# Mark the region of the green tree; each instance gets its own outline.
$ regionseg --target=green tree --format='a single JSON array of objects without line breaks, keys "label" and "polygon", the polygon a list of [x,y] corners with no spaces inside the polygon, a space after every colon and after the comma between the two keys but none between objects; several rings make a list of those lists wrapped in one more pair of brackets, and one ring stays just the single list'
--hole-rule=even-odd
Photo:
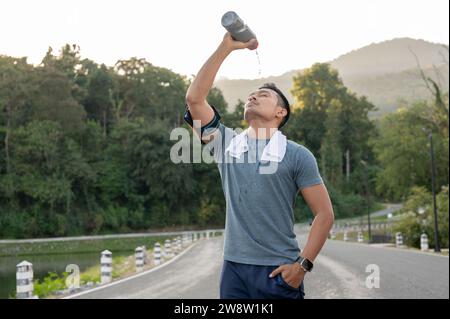
[{"label": "green tree", "polygon": [[103,129],[103,135],[106,136],[108,131],[111,126],[114,119],[112,107],[111,92],[113,89],[113,79],[110,72],[104,64],[99,68],[95,68],[90,75],[87,86],[87,94],[84,105],[88,118],[98,121],[101,125]]},{"label": "green tree", "polygon": [[83,106],[78,103],[76,99],[72,95],[72,84],[66,76],[59,72],[52,69],[41,68],[36,79],[38,82],[37,87],[32,100],[33,119],[42,121],[47,120],[58,122],[64,130],[66,132],[74,133],[83,129],[86,116]]},{"label": "green tree", "polygon": [[143,117],[147,120],[155,120],[166,121],[169,127],[173,128],[182,125],[183,110],[179,105],[183,105],[185,94],[187,87],[185,78],[172,72],[168,69],[156,67],[144,59],[133,58],[128,60],[121,60],[117,62],[114,69],[121,76],[116,79],[116,90],[118,93],[113,96],[114,106],[116,110],[117,117],[129,118],[134,117]]},{"label": "green tree", "polygon": [[[4,56],[0,56],[0,126],[0,136],[2,136],[4,156],[4,166],[0,165],[0,173],[2,173],[2,167],[4,167],[6,173],[9,173],[11,164],[10,153],[10,140],[12,129],[24,123],[29,118],[28,106],[29,98],[34,88],[30,82],[32,66],[27,63],[25,58],[15,58]],[[3,164],[3,155],[0,159],[0,164]]]},{"label": "green tree", "polygon": [[428,140],[424,128],[432,129],[434,133],[434,151],[436,155],[437,181],[437,188],[448,184],[448,136],[442,136],[434,125],[426,118],[432,109],[428,103],[422,102],[414,105],[408,109],[403,107],[395,113],[386,116],[381,122],[379,137],[372,142],[378,160],[383,169],[377,176],[377,192],[384,197],[398,200],[407,197],[413,186],[423,186],[430,190],[431,187],[430,160]]},{"label": "green tree", "polygon": [[319,153],[326,130],[325,124],[326,120],[326,113],[333,100],[338,100],[345,92],[345,88],[336,70],[332,69],[329,64],[323,64],[317,63],[310,68],[299,74],[293,78],[293,87],[291,92],[295,98],[294,110],[292,120],[289,126],[288,132],[289,136],[295,140],[303,141],[309,148],[312,152],[320,157]]},{"label": "green tree", "polygon": [[[369,118],[369,112],[375,110],[375,106],[364,97],[358,97],[347,89],[342,82],[337,71],[331,68],[330,64],[315,64],[310,68],[294,77],[294,84],[292,92],[296,100],[290,121],[286,128],[289,137],[309,148],[317,157],[321,173],[329,188],[333,188],[333,195],[336,200],[336,216],[350,216],[361,213],[362,207],[357,206],[364,202],[360,196],[366,188],[366,174],[369,189],[373,189],[373,177],[377,168],[371,145],[368,140],[376,135],[376,128],[374,124]],[[364,161],[368,167],[361,165]]]},{"label": "green tree", "polygon": [[26,210],[28,216],[27,227],[21,236],[27,234],[32,236],[45,235],[49,236],[66,235],[69,231],[69,225],[73,217],[75,196],[77,188],[83,179],[89,179],[92,173],[90,168],[81,156],[78,146],[73,140],[64,135],[63,131],[58,123],[49,121],[34,121],[15,130],[12,136],[14,143],[11,154],[12,161],[11,174],[14,178],[15,190],[15,200],[10,202],[9,209],[18,212]]},{"label": "green tree", "polygon": [[88,74],[98,66],[92,61],[87,59],[81,60],[80,47],[75,44],[70,45],[66,44],[61,48],[58,56],[53,55],[53,50],[50,46],[41,63],[41,67],[42,67],[48,70],[52,70],[62,74],[67,77],[71,85],[71,93],[78,103],[82,103],[86,96],[86,88],[88,80]]}]

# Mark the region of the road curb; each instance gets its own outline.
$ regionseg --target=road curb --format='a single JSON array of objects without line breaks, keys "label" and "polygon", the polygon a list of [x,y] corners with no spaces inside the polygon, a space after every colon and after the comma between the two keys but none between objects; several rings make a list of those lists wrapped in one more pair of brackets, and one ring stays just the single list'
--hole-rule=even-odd
[{"label": "road curb", "polygon": [[71,295],[61,298],[59,299],[70,299],[91,293],[105,289],[125,282],[139,277],[144,276],[165,266],[170,264],[182,256],[194,247],[200,242],[198,241],[197,241],[190,246],[181,253],[176,256],[168,261],[148,270],[142,272],[134,275],[129,276],[125,278],[119,279],[108,284],[107,284],[88,290]]}]

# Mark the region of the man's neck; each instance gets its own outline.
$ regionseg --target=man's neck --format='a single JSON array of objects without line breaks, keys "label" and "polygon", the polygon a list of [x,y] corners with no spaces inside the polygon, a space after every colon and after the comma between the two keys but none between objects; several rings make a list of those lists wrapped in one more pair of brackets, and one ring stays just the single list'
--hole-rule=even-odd
[{"label": "man's neck", "polygon": [[253,124],[250,124],[247,133],[250,138],[257,139],[269,139],[279,130],[275,127],[271,126],[264,127],[266,126],[257,126]]}]

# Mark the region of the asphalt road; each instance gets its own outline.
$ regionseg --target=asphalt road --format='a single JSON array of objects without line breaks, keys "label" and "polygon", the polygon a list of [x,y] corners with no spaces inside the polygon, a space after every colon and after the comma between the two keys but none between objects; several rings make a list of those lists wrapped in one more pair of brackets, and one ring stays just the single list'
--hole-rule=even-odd
[{"label": "asphalt road", "polygon": [[[350,299],[355,298],[449,298],[449,258],[441,256],[402,249],[373,246],[362,244],[328,240],[316,261],[314,271],[305,277],[305,299],[341,298]],[[151,272],[102,289],[80,295],[75,298],[146,298],[189,299],[218,298],[219,282],[222,260],[223,237],[198,241],[181,256],[170,263]],[[304,244],[310,227],[303,225],[297,225],[296,230],[301,248]],[[367,288],[366,281],[375,285],[378,280],[367,280],[367,276],[374,276],[376,267],[379,271],[379,288]],[[375,268],[365,269],[369,265],[376,265]]]}]

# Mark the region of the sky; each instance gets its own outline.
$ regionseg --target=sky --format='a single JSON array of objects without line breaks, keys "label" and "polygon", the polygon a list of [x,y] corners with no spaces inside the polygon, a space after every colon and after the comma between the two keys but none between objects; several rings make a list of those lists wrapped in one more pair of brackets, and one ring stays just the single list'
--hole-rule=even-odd
[{"label": "sky", "polygon": [[0,54],[18,57],[27,56],[30,63],[39,64],[50,45],[56,54],[65,43],[78,44],[81,49],[81,56],[112,67],[118,60],[133,57],[144,58],[154,65],[167,68],[187,76],[195,75],[203,64],[219,45],[226,31],[220,21],[223,14],[231,10],[236,12],[255,33],[259,42],[258,52],[260,56],[261,68],[254,51],[240,50],[231,53],[218,72],[217,77],[253,79],[273,75],[279,75],[291,70],[309,67],[314,63],[331,61],[341,55],[370,44],[401,37],[407,37],[445,44],[449,44],[449,0],[271,0],[213,0],[158,0],[79,0],[75,1],[59,0],[0,0]]}]

